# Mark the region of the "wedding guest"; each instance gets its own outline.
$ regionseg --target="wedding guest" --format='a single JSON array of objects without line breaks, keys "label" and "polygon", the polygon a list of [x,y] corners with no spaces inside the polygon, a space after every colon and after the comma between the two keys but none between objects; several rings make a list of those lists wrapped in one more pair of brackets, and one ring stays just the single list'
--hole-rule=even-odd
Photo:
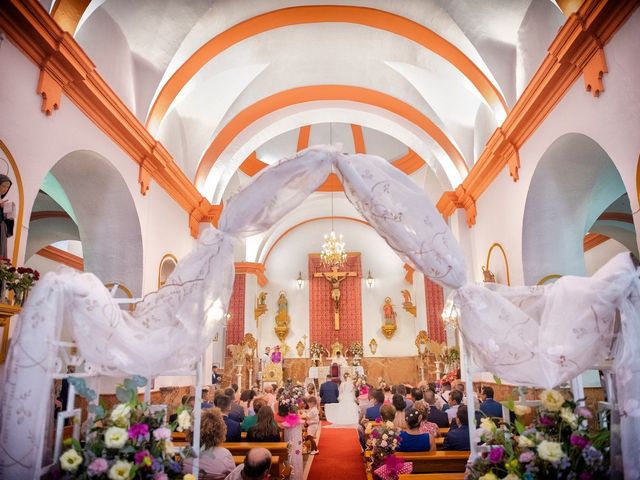
[{"label": "wedding guest", "polygon": [[273,410],[269,408],[260,408],[257,415],[257,421],[255,425],[248,429],[246,441],[251,442],[280,442],[280,430],[275,420]]},{"label": "wedding guest", "polygon": [[383,404],[380,409],[380,417],[383,422],[394,422],[397,412],[394,406],[390,404]]},{"label": "wedding guest", "polygon": [[218,385],[222,379],[222,375],[218,370],[218,366],[214,364],[212,367],[212,385]]},{"label": "wedding guest", "polygon": [[210,395],[209,388],[203,386],[202,390],[201,405],[201,409],[206,409],[210,408],[214,406],[213,402],[210,401]]},{"label": "wedding guest", "polygon": [[400,393],[395,393],[392,398],[392,404],[396,411],[395,416],[393,422],[395,426],[401,429],[406,429],[407,425],[405,417],[406,402],[404,398]]},{"label": "wedding guest", "polygon": [[384,399],[384,403],[390,404],[392,403],[392,399],[393,393],[391,387],[385,385],[383,389]]},{"label": "wedding guest", "polygon": [[374,390],[372,393],[372,397],[375,402],[375,404],[367,409],[365,414],[365,418],[369,420],[374,421],[380,416],[380,409],[385,401],[385,394],[380,390]]},{"label": "wedding guest", "polygon": [[274,393],[274,389],[272,385],[270,384],[266,384],[264,388],[265,394],[264,396],[267,402],[267,404],[270,408],[275,409],[276,400],[276,396]]},{"label": "wedding guest", "polygon": [[228,396],[223,394],[215,397],[215,406],[221,410],[226,428],[226,442],[237,442],[241,441],[241,428],[240,423],[231,418],[230,419],[231,398]]},{"label": "wedding guest", "polygon": [[498,402],[494,400],[494,392],[493,388],[489,386],[482,387],[482,392],[480,396],[482,401],[480,405],[480,411],[486,415],[490,417],[502,417],[502,405]]},{"label": "wedding guest", "polygon": [[[449,404],[449,396],[451,392],[451,383],[447,381],[446,381],[442,383],[442,390],[439,395],[442,400],[445,404]],[[445,410],[445,408],[442,409]]]},{"label": "wedding guest", "polygon": [[373,393],[374,389],[370,386],[367,390],[366,398],[362,399],[362,395],[358,398],[359,410],[359,422],[362,423],[362,421],[365,417],[366,411],[367,409],[375,404],[373,397]]},{"label": "wedding guest", "polygon": [[264,448],[253,448],[248,451],[243,463],[237,466],[224,480],[261,480],[268,479],[272,461],[272,457],[270,451]]},{"label": "wedding guest", "polygon": [[446,412],[449,419],[450,424],[456,423],[455,422],[458,408],[462,402],[462,394],[457,390],[452,390],[449,396],[449,403],[450,407]]},{"label": "wedding guest", "polygon": [[436,403],[436,397],[435,393],[431,390],[427,390],[424,394],[425,403],[427,404],[428,408],[427,420],[436,424],[440,428],[446,428],[450,425],[448,416],[446,412],[444,412],[437,408]]},{"label": "wedding guest", "polygon": [[[202,412],[201,417],[201,432],[200,436],[201,444],[201,451],[199,457],[199,467],[201,472],[208,478],[223,478],[231,472],[235,468],[235,464],[232,454],[225,448],[220,446],[225,440],[227,433],[227,428],[223,419],[221,412],[218,408],[212,408]],[[193,458],[189,457],[184,459],[183,468],[184,473],[191,473],[193,466]],[[190,437],[193,433],[188,433],[188,441],[193,442]]]},{"label": "wedding guest", "polygon": [[234,420],[239,423],[243,421],[245,414],[244,409],[236,400],[236,390],[234,390],[232,386],[224,390],[224,395],[228,396],[231,400],[230,414],[229,416]]},{"label": "wedding guest", "polygon": [[415,403],[413,408],[417,409],[420,413],[422,417],[422,421],[420,425],[420,431],[423,433],[428,433],[432,438],[439,437],[439,429],[438,425],[428,420],[429,407],[426,403],[422,401],[415,402]]},{"label": "wedding guest", "polygon": [[317,401],[315,396],[311,396],[306,399],[308,409],[304,412],[303,417],[305,420],[307,428],[307,434],[304,441],[309,443],[309,454],[314,455],[318,454],[316,439],[320,424],[319,412],[317,406]]},{"label": "wedding guest", "polygon": [[468,420],[468,413],[467,408],[464,404],[462,408],[458,408],[457,411],[456,420],[458,428],[452,429],[445,435],[443,446],[443,450],[453,450],[468,451],[470,448]]},{"label": "wedding guest", "polygon": [[435,441],[431,441],[429,433],[420,433],[420,425],[422,421],[422,416],[418,410],[411,407],[406,413],[407,430],[400,431],[399,438],[400,441],[396,451],[406,452],[436,451]]},{"label": "wedding guest", "polygon": [[336,383],[331,381],[331,375],[327,375],[327,380],[321,385],[319,394],[321,399],[321,404],[325,404],[338,403],[339,389]]},{"label": "wedding guest", "polygon": [[241,394],[239,403],[242,407],[244,411],[245,416],[250,415],[256,415],[253,407],[253,400],[255,396],[255,392],[252,390],[244,390]]},{"label": "wedding guest", "polygon": [[401,395],[405,401],[406,407],[406,409],[411,408],[413,405],[413,401],[407,398],[407,390],[404,384],[398,384],[395,389],[395,393]]},{"label": "wedding guest", "polygon": [[257,420],[257,414],[262,407],[267,406],[266,399],[262,398],[256,398],[253,402],[253,407],[254,415],[246,415],[241,425],[241,431],[248,431],[248,429],[256,424]]}]

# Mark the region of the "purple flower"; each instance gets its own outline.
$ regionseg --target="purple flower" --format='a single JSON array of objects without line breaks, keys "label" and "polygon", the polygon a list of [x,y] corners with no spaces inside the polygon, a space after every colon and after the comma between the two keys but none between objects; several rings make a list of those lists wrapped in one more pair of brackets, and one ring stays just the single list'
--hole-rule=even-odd
[{"label": "purple flower", "polygon": [[150,454],[148,450],[142,450],[144,451],[139,451],[135,453],[134,458],[135,463],[138,465],[142,464],[151,465],[151,459]]},{"label": "purple flower", "polygon": [[149,428],[147,424],[142,423],[138,423],[131,426],[128,431],[130,439],[136,440],[141,437],[145,437],[149,432]]},{"label": "purple flower", "polygon": [[372,438],[378,438],[380,436],[378,430],[373,430],[370,435],[371,435]]},{"label": "purple flower", "polygon": [[490,452],[489,453],[489,461],[492,463],[500,463],[502,460],[503,455],[504,457],[504,450],[505,449],[500,446],[496,446],[498,447],[492,447]]},{"label": "purple flower", "polygon": [[579,477],[579,480],[591,480],[592,478],[592,474],[589,472],[582,472]]},{"label": "purple flower", "polygon": [[154,439],[159,440],[166,440],[171,438],[171,431],[169,428],[163,427],[159,427],[161,428],[158,428],[153,431],[153,435]]},{"label": "purple flower", "polygon": [[590,410],[586,407],[582,406],[580,406],[576,408],[574,413],[579,416],[585,418],[589,419],[592,418],[592,414]]},{"label": "purple flower", "polygon": [[572,434],[570,438],[570,443],[575,446],[579,448],[584,448],[590,445],[591,443],[588,439],[582,436],[574,434]]},{"label": "purple flower", "polygon": [[98,457],[90,463],[87,469],[89,476],[96,476],[106,472],[108,468],[108,464],[107,460],[101,457]]},{"label": "purple flower", "polygon": [[535,455],[534,452],[530,451],[526,451],[526,452],[521,453],[519,457],[519,462],[523,463],[527,463],[531,462],[535,459]]},{"label": "purple flower", "polygon": [[540,419],[540,424],[542,424],[544,426],[553,426],[555,423],[553,419],[546,416],[541,416]]}]

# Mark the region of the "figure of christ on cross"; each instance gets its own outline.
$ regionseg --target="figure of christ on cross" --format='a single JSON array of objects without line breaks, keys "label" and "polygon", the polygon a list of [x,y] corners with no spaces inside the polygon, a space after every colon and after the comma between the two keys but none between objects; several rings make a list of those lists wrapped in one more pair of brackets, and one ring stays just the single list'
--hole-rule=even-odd
[{"label": "figure of christ on cross", "polygon": [[331,283],[331,297],[334,307],[334,329],[339,331],[340,327],[339,310],[341,293],[340,288],[340,283],[348,277],[353,277],[357,276],[357,272],[339,272],[337,266],[333,266],[330,272],[325,272],[315,273],[313,277],[322,277]]}]

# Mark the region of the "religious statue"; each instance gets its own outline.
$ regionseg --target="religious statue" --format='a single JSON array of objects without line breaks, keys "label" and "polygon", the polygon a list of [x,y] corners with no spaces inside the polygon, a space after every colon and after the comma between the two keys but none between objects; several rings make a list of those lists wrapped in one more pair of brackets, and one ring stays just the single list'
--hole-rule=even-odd
[{"label": "religious statue", "polygon": [[259,292],[256,302],[256,306],[254,310],[254,317],[257,323],[259,317],[266,313],[268,310],[266,303],[267,292]]},{"label": "religious statue", "polygon": [[339,272],[337,266],[332,267],[331,272],[325,272],[315,273],[313,277],[321,277],[326,279],[331,285],[331,290],[330,297],[333,303],[334,315],[334,329],[339,331],[339,311],[341,295],[340,284],[348,277],[353,277],[357,276],[357,272]]},{"label": "religious statue", "polygon": [[265,291],[261,292],[260,291],[257,302],[258,307],[262,306],[266,306],[266,302],[267,292],[263,292]]},{"label": "religious statue", "polygon": [[289,326],[288,303],[285,292],[281,291],[277,302],[278,310],[276,315],[275,320],[276,325],[274,329],[277,337],[283,342],[289,332]]},{"label": "religious statue", "polygon": [[391,298],[386,296],[383,307],[385,323],[387,325],[396,325],[396,313],[391,302]]},{"label": "religious statue", "polygon": [[396,319],[396,313],[391,302],[391,298],[386,296],[383,307],[384,321],[382,328],[382,332],[384,336],[388,339],[392,338],[397,328]]},{"label": "religious statue", "polygon": [[8,257],[7,246],[7,239],[13,236],[15,212],[15,204],[12,202],[4,199],[8,193],[12,185],[11,179],[6,175],[0,174],[0,256],[4,257]]},{"label": "religious statue", "polygon": [[417,316],[416,306],[414,305],[412,301],[411,294],[407,289],[405,289],[400,292],[403,296],[403,309],[408,312],[412,314],[414,317]]},{"label": "religious statue", "polygon": [[483,282],[488,283],[496,283],[496,281],[495,274],[488,269],[487,267],[483,266],[482,265],[483,281]]},{"label": "religious statue", "polygon": [[412,300],[410,292],[406,289],[405,289],[401,291],[401,293],[403,296],[403,302],[406,303],[412,303]]}]

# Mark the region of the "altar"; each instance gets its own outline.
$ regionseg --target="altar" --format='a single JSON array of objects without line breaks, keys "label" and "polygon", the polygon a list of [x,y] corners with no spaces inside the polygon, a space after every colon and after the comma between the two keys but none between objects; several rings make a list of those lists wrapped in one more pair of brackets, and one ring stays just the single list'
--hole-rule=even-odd
[{"label": "altar", "polygon": [[[324,380],[330,373],[331,366],[321,366],[319,367],[310,367],[308,373],[308,378],[313,379]],[[353,379],[357,374],[364,375],[364,368],[361,366],[349,366],[340,368],[341,376],[348,372]]]}]

